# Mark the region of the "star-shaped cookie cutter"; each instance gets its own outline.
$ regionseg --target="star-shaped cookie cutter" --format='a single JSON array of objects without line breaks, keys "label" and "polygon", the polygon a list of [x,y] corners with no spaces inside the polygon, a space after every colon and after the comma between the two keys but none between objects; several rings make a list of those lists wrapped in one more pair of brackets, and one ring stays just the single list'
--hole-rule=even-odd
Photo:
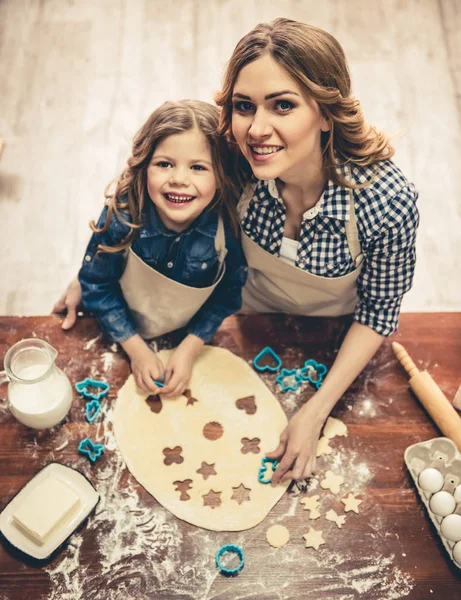
[{"label": "star-shaped cookie cutter", "polygon": [[[303,381],[307,381],[313,385],[318,390],[323,381],[324,377],[327,372],[327,367],[323,364],[311,359],[305,361],[304,365],[299,371],[300,376]],[[317,375],[316,379],[313,379],[312,372],[316,373]]]},{"label": "star-shaped cookie cutter", "polygon": [[[260,372],[268,371],[272,373],[278,372],[282,365],[282,361],[272,348],[267,346],[261,350],[253,360],[253,365],[256,370]],[[270,356],[275,362],[275,366],[270,365],[266,365],[262,366],[258,363],[267,356]]]},{"label": "star-shaped cookie cutter", "polygon": [[[90,400],[99,400],[103,398],[108,392],[110,388],[109,384],[105,382],[91,379],[92,378],[85,378],[84,380],[76,383],[75,386],[76,391],[87,399]],[[95,394],[87,390],[91,387],[92,387],[102,390]]]},{"label": "star-shaped cookie cutter", "polygon": [[[281,373],[277,376],[275,381],[279,384],[282,392],[291,391],[296,391],[303,380],[297,369],[287,370],[289,369],[282,369]],[[295,384],[291,385],[285,385],[284,379],[293,376],[295,379]]]},{"label": "star-shaped cookie cutter", "polygon": [[[278,462],[278,460],[266,457],[263,457],[261,460],[262,465],[259,470],[258,476],[258,480],[260,483],[267,484],[271,483],[273,473],[275,472]],[[264,479],[264,475],[267,470],[267,463],[272,463],[272,476],[268,479]]]},{"label": "star-shaped cookie cutter", "polygon": [[95,421],[99,414],[101,410],[101,405],[99,401],[97,400],[93,400],[91,401],[86,403],[85,412],[86,419],[89,423],[93,423]]},{"label": "star-shaped cookie cutter", "polygon": [[93,464],[101,456],[104,451],[104,445],[100,444],[95,444],[92,440],[88,438],[84,438],[79,444],[78,451],[82,454],[86,455]]}]

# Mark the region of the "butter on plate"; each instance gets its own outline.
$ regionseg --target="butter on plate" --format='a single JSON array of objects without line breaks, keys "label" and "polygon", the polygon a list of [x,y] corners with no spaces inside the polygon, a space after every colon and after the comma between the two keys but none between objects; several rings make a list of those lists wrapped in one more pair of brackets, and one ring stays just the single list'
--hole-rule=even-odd
[{"label": "butter on plate", "polygon": [[68,521],[78,508],[80,504],[79,496],[62,480],[50,475],[34,488],[19,506],[12,516],[14,523],[39,544],[44,544],[57,529]]}]

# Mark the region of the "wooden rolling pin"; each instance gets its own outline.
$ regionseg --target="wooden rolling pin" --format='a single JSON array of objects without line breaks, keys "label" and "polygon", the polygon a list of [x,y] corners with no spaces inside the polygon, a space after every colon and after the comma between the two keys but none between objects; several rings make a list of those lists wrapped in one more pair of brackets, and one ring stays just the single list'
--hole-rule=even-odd
[{"label": "wooden rolling pin", "polygon": [[396,356],[409,375],[409,382],[411,388],[444,435],[452,440],[456,445],[459,451],[461,451],[461,418],[441,390],[427,371],[419,371],[403,346],[393,341],[392,348]]}]

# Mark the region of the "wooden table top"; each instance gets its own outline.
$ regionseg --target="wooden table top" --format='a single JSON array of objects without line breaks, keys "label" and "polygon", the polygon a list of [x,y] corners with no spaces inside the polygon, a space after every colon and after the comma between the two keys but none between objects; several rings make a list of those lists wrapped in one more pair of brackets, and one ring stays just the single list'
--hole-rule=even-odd
[{"label": "wooden table top", "polygon": [[[384,345],[337,405],[332,415],[346,422],[349,436],[331,439],[332,453],[318,459],[317,474],[310,482],[308,493],[320,495],[320,518],[311,521],[299,501],[302,495],[288,491],[263,522],[251,530],[235,533],[205,531],[181,521],[164,509],[132,478],[117,450],[111,424],[112,404],[131,369],[124,354],[101,336],[95,320],[84,316],[70,333],[61,331],[59,317],[0,317],[0,358],[18,340],[28,337],[43,338],[58,350],[57,364],[66,372],[72,384],[88,376],[107,380],[112,385],[100,418],[93,425],[85,422],[83,401],[75,394],[69,418],[49,431],[34,431],[17,423],[6,406],[7,385],[0,386],[0,511],[33,475],[52,460],[80,469],[102,494],[96,511],[48,563],[39,565],[21,560],[3,538],[0,547],[0,600],[46,600],[211,599],[369,599],[390,600],[400,598],[449,600],[461,597],[461,571],[452,564],[422,503],[402,458],[408,445],[441,435],[409,389],[406,375],[394,356],[389,343],[394,339],[404,345],[420,369],[427,369],[451,401],[461,382],[461,313],[402,314],[399,331]],[[330,366],[350,323],[347,318],[320,319],[275,315],[229,317],[213,341],[249,361],[267,344],[281,356],[285,368],[300,367],[308,357]],[[241,545],[245,553],[245,567],[237,577],[227,578],[218,573],[213,560],[217,549],[228,543]],[[276,391],[273,375],[263,373],[262,378],[278,398],[289,417],[314,391],[305,385],[300,393]],[[359,516],[349,511],[342,529],[324,518],[328,509],[344,515],[339,499],[351,491],[362,500]],[[88,436],[107,445],[103,457],[93,465],[77,452],[78,441]],[[276,522],[287,526],[291,539],[285,548],[274,549],[264,540],[268,527]],[[346,477],[338,498],[318,486],[328,468]],[[317,551],[305,548],[303,536],[311,527],[322,532],[326,543]]]}]

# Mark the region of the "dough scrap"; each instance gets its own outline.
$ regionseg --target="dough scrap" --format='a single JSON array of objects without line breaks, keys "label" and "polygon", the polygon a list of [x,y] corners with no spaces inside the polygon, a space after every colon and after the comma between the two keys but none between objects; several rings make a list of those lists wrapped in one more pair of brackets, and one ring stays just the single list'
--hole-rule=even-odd
[{"label": "dough scrap", "polygon": [[268,543],[272,546],[276,548],[280,548],[284,546],[288,543],[290,536],[289,532],[287,528],[281,525],[273,525],[267,530],[266,535],[266,539]]},{"label": "dough scrap", "polygon": [[345,498],[342,498],[341,501],[344,505],[344,511],[346,512],[353,511],[357,514],[359,514],[358,506],[362,503],[362,500],[355,498],[355,497],[352,493],[348,493],[350,494]]},{"label": "dough scrap", "polygon": [[326,519],[335,523],[341,529],[344,524],[347,516],[343,515],[339,516],[334,510],[330,510],[326,513],[325,517]]},{"label": "dough scrap", "polygon": [[323,435],[328,438],[331,439],[336,436],[347,436],[347,427],[340,419],[332,418],[334,417],[329,417],[326,422],[325,427],[324,425]]},{"label": "dough scrap", "polygon": [[329,438],[325,436],[321,437],[317,445],[316,456],[316,457],[320,457],[322,455],[326,455],[330,454],[334,451],[333,450],[329,445],[330,438]]},{"label": "dough scrap", "polygon": [[344,483],[344,477],[339,475],[335,475],[333,472],[328,470],[325,475],[325,478],[320,482],[320,486],[324,489],[328,489],[334,494],[338,494],[340,490],[340,486]]},{"label": "dough scrap", "polygon": [[325,541],[322,536],[323,532],[315,530],[311,527],[307,533],[303,535],[305,541],[305,545],[307,549],[311,547],[316,549],[317,551],[321,545],[325,544]]},{"label": "dough scrap", "polygon": [[[280,434],[287,425],[287,418],[277,399],[250,366],[246,362],[229,351],[218,347],[205,346],[195,364],[188,387],[188,397],[162,398],[162,411],[153,413],[146,401],[148,395],[137,388],[131,374],[118,393],[113,416],[114,430],[117,444],[129,470],[137,480],[161,504],[176,516],[194,525],[215,531],[239,531],[251,528],[261,522],[283,495],[290,482],[284,482],[274,487],[261,484],[257,480],[262,456],[278,446]],[[236,406],[236,400],[254,395],[257,409],[252,415]],[[258,439],[258,449],[242,454],[242,438]],[[211,423],[219,425],[221,434],[216,440],[211,434],[207,439],[203,432],[206,425]],[[166,464],[164,450],[174,451],[178,446],[182,452]],[[157,355],[165,365],[174,350],[162,350]],[[198,400],[192,404],[188,403],[191,397]],[[186,483],[190,479],[190,488]]]}]

